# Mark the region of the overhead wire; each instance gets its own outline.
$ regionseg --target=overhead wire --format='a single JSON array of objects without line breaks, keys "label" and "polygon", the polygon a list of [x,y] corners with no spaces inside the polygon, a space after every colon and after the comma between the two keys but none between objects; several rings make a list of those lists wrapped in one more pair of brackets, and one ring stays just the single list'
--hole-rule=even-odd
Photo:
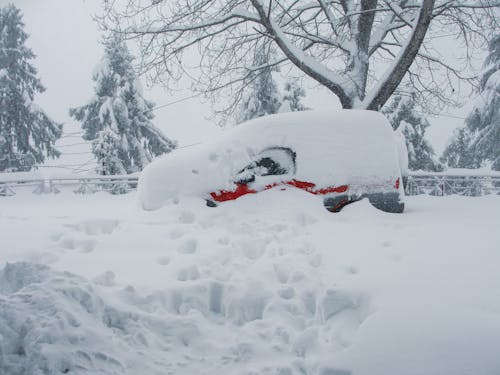
[{"label": "overhead wire", "polygon": [[[38,165],[35,167],[40,168],[60,168],[71,169],[75,171],[82,172],[88,171],[94,168],[84,169],[81,168],[95,161],[93,158],[88,161],[80,165],[76,164],[62,164],[50,166]],[[200,96],[203,94],[199,93],[157,106],[149,110],[142,112],[147,113],[151,112],[174,105]],[[58,139],[73,138],[80,138],[85,131],[81,130],[72,132],[65,133]],[[85,155],[92,154],[92,151],[80,152],[68,152],[62,151],[60,155]],[[57,149],[76,146],[90,144],[87,142],[79,142],[70,144],[58,146]],[[180,147],[183,148],[190,147],[197,144],[197,143]]]},{"label": "overhead wire", "polygon": [[[38,165],[37,168],[59,168],[70,169],[78,173],[92,170],[95,168],[83,168],[96,161],[93,156],[91,159],[81,164],[63,164],[50,166]],[[145,113],[151,112],[177,104],[200,96],[202,94],[199,93],[157,106],[144,112]],[[80,138],[84,130],[66,133],[59,138]],[[62,155],[88,155],[93,153],[91,151],[81,152],[64,152],[63,150]],[[69,147],[90,144],[87,142],[80,142],[58,146],[57,148]],[[463,117],[447,114],[440,114],[433,117],[446,117],[465,120],[465,117]],[[199,144],[199,142],[179,147],[182,148],[187,148]],[[430,115],[422,112],[416,112],[422,115]],[[452,36],[450,35],[441,35],[444,36]]]}]

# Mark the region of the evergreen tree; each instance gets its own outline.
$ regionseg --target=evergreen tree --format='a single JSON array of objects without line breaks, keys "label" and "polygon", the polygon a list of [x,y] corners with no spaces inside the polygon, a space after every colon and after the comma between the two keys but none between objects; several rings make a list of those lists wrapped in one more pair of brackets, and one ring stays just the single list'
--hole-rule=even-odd
[{"label": "evergreen tree", "polygon": [[62,125],[51,120],[34,102],[35,95],[46,90],[37,76],[37,69],[29,62],[36,56],[25,44],[29,36],[24,32],[21,12],[13,5],[8,5],[0,10],[0,171],[28,171],[37,163],[42,163],[46,157],[57,157],[61,154],[54,148],[54,144],[62,133]]},{"label": "evergreen tree", "polygon": [[489,42],[489,53],[485,61],[483,70],[480,81],[480,92],[473,109],[465,121],[467,129],[474,135],[470,146],[470,150],[481,162],[486,161],[491,161],[493,170],[500,170],[500,34],[498,34]]},{"label": "evergreen tree", "polygon": [[305,90],[301,87],[294,81],[289,80],[285,84],[284,89],[284,93],[282,102],[279,112],[288,112],[303,111],[309,109],[302,104],[302,98],[305,97]]},{"label": "evergreen tree", "polygon": [[461,128],[456,130],[452,139],[452,140],[445,149],[440,159],[444,163],[453,168],[476,168],[480,167],[481,163],[480,161],[471,149],[471,147],[473,137],[468,129],[469,128]]},{"label": "evergreen tree", "polygon": [[[272,74],[277,68],[266,67],[256,71],[251,79],[252,80],[248,90],[240,105],[237,115],[237,124],[254,118],[272,114],[278,113],[281,103],[281,96]],[[261,48],[256,50],[254,58],[254,66],[258,67],[268,65],[273,52],[268,48]]]},{"label": "evergreen tree", "polygon": [[430,125],[427,119],[416,112],[415,103],[412,97],[396,95],[388,105],[382,109],[382,113],[384,113],[389,120],[394,130],[400,131],[404,135],[406,144],[408,151],[408,166],[410,170],[441,171],[445,168],[435,158],[435,154],[431,145],[424,137],[426,129]]},{"label": "evergreen tree", "polygon": [[456,131],[451,141],[443,153],[441,160],[452,167],[473,168],[479,168],[485,161],[490,161],[493,170],[500,170],[500,33],[492,38],[489,44],[489,53],[485,61],[480,81],[479,96],[475,102],[472,110],[465,121],[465,127]]},{"label": "evergreen tree", "polygon": [[141,86],[132,67],[133,58],[124,42],[116,34],[105,40],[105,54],[100,64],[95,70],[93,75],[96,95],[89,103],[81,107],[70,110],[70,115],[82,123],[84,133],[83,138],[92,142],[92,150],[98,162],[98,171],[103,175],[130,173],[142,170],[155,156],[172,151],[176,147],[176,143],[165,136],[152,124],[154,104],[143,98]]}]

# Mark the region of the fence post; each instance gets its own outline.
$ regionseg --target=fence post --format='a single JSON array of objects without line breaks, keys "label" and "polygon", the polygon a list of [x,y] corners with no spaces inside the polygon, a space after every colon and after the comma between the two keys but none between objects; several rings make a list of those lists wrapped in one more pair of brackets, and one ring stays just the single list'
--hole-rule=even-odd
[{"label": "fence post", "polygon": [[33,192],[35,194],[39,194],[37,195],[43,194],[47,194],[52,193],[56,194],[60,193],[60,190],[55,187],[52,180],[41,180],[40,182]]},{"label": "fence post", "polygon": [[1,184],[0,191],[0,196],[11,196],[15,195],[15,193],[13,189],[9,186],[10,185],[6,183],[2,185]]}]

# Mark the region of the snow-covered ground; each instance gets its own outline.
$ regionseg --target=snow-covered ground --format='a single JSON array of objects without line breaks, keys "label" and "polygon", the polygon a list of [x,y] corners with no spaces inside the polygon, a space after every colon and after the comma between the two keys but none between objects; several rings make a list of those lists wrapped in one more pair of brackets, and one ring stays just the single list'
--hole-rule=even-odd
[{"label": "snow-covered ground", "polygon": [[185,199],[154,212],[141,211],[134,193],[118,196],[101,193],[79,197],[66,190],[58,195],[32,195],[28,190],[13,197],[0,197],[0,374],[263,374],[284,375],[307,374],[329,375],[366,374],[428,375],[437,374],[500,374],[500,240],[500,197],[408,197],[406,212],[401,215],[379,212],[364,201],[346,207],[339,215],[324,211],[318,198],[301,191],[268,191],[209,209],[200,199]]}]

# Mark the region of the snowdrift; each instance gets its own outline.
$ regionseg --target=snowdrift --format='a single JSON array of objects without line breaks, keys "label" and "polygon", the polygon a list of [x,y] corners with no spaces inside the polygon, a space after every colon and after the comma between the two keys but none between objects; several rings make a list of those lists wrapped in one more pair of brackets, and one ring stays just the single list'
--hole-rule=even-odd
[{"label": "snowdrift", "polygon": [[443,375],[498,375],[500,368],[500,302],[495,293],[500,289],[498,242],[496,236],[500,200],[498,196],[470,197],[409,197],[407,215],[391,215],[375,209],[365,200],[348,206],[336,216],[314,204],[316,197],[299,189],[285,191],[269,190],[211,210],[192,197],[151,212],[137,208],[135,194],[114,196],[104,193],[82,196],[63,190],[60,194],[39,196],[28,193],[0,199],[0,375],[76,374],[131,375],[153,374],[316,375]]}]

